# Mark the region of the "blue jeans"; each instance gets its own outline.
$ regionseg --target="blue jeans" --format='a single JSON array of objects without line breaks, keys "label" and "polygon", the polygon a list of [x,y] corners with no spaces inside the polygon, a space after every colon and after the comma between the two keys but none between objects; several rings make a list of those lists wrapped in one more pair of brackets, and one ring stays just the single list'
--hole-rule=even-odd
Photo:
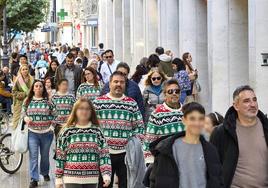
[{"label": "blue jeans", "polygon": [[11,114],[12,99],[13,98],[11,98],[0,96],[0,104],[1,102],[4,106],[7,113]]},{"label": "blue jeans", "polygon": [[50,148],[53,138],[53,132],[44,133],[42,134],[36,133],[29,131],[28,138],[29,157],[30,167],[30,176],[32,180],[38,181],[39,179],[39,171],[38,167],[39,149],[40,151],[41,156],[40,167],[40,171],[41,175],[48,175],[49,173],[49,169],[50,165],[49,160],[49,154]]},{"label": "blue jeans", "polygon": [[183,105],[187,96],[187,95],[186,91],[182,91],[180,95],[180,100],[179,100],[182,105]]}]

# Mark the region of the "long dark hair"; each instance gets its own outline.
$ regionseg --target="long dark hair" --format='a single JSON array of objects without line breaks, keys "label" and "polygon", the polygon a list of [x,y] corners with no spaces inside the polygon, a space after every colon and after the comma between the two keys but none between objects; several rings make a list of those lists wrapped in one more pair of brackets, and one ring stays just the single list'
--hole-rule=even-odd
[{"label": "long dark hair", "polygon": [[177,58],[175,58],[174,60],[173,58],[172,64],[175,64],[177,67],[177,71],[186,70],[185,64],[184,63],[181,59]]},{"label": "long dark hair", "polygon": [[59,64],[59,63],[57,59],[53,59],[50,63],[49,66],[48,71],[46,75],[52,76],[48,74],[55,74],[55,70],[54,72],[51,67],[52,63],[56,63],[58,68]]},{"label": "long dark hair", "polygon": [[34,80],[34,81],[31,87],[28,95],[25,102],[25,104],[28,108],[28,106],[32,100],[34,96],[35,92],[34,94],[34,87],[37,82],[38,82],[42,83],[43,89],[42,97],[43,99],[47,99],[48,101],[48,94],[46,90],[44,82],[40,80]]},{"label": "long dark hair", "polygon": [[213,127],[217,126],[223,123],[224,119],[222,115],[217,112],[213,112],[215,113],[211,113],[206,116],[211,120],[211,121],[213,125]]},{"label": "long dark hair", "polygon": [[93,74],[94,86],[97,87],[99,86],[98,77],[97,73],[95,69],[91,67],[87,67],[87,69],[86,67],[84,71],[83,71],[81,79],[82,79],[82,83],[85,83],[86,81],[85,75],[85,71],[89,71]]},{"label": "long dark hair", "polygon": [[138,66],[137,64],[136,70],[132,77],[131,78],[132,80],[138,84],[140,81],[143,75],[147,74],[148,72],[145,66],[146,65],[140,64]]},{"label": "long dark hair", "polygon": [[191,53],[187,52],[183,54],[182,58],[185,65],[186,66],[188,67],[190,71],[194,71],[193,67],[192,66],[187,60],[187,59],[190,54]]}]

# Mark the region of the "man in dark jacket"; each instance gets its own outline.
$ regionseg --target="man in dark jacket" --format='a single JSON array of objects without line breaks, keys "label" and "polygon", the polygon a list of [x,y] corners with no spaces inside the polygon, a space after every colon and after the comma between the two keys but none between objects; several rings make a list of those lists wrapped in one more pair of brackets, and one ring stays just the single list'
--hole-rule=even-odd
[{"label": "man in dark jacket", "polygon": [[[132,98],[137,102],[139,109],[140,110],[144,121],[145,113],[145,109],[142,95],[139,87],[136,82],[135,82],[131,80],[127,79],[125,95]],[[122,62],[120,63],[119,63],[116,69],[116,71],[119,71],[126,75],[127,78],[130,71],[130,69],[127,63]],[[109,82],[105,84],[101,93],[103,95],[104,95],[110,92],[109,83]]]},{"label": "man in dark jacket", "polygon": [[258,108],[258,104],[256,96],[253,89],[249,86],[241,86],[236,89],[233,94],[233,106],[227,111],[223,125],[220,126],[214,130],[211,136],[211,141],[217,148],[221,162],[223,165],[223,174],[226,187],[236,188],[239,187],[268,187],[268,148],[267,150],[268,142],[268,119]]},{"label": "man in dark jacket", "polygon": [[180,187],[185,188],[223,188],[224,186],[223,182],[221,164],[215,147],[211,144],[207,142],[201,134],[203,127],[204,129],[205,109],[199,104],[194,102],[184,105],[182,110],[184,114],[183,121],[186,127],[186,131],[178,133],[174,135],[163,137],[151,144],[150,149],[155,158],[150,175],[150,188],[176,188]]},{"label": "man in dark jacket", "polygon": [[66,57],[65,62],[66,60],[66,63],[59,66],[56,71],[55,78],[56,83],[62,79],[67,79],[69,84],[69,93],[75,94],[78,88],[81,83],[81,76],[83,71],[81,67],[77,65],[74,64],[74,57],[72,53],[69,53]]}]

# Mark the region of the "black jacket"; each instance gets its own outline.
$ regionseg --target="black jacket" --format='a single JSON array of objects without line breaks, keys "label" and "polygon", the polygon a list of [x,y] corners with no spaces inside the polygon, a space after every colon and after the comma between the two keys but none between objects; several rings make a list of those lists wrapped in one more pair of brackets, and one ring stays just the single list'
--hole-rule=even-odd
[{"label": "black jacket", "polygon": [[[215,129],[212,134],[210,140],[216,147],[218,151],[221,162],[223,166],[223,170],[224,184],[225,184],[227,188],[229,188],[232,182],[233,178],[236,168],[238,160],[239,152],[237,136],[236,131],[236,126],[237,114],[236,110],[232,107],[227,111],[223,124],[216,128]],[[263,126],[266,143],[268,144],[268,120],[264,114],[260,111],[259,110],[258,115],[257,115],[261,122]],[[248,138],[251,139],[253,138]]]},{"label": "black jacket", "polygon": [[[155,160],[150,175],[150,188],[178,188],[180,183],[179,176],[179,171],[172,152],[172,146],[177,138],[185,136],[185,132],[181,132],[170,136],[163,137],[156,141],[150,144],[150,150],[154,156]],[[200,140],[203,149],[206,166],[207,172],[206,171],[207,177],[207,188],[223,188],[222,170],[219,158],[216,149],[213,145],[208,142],[201,136]]]}]

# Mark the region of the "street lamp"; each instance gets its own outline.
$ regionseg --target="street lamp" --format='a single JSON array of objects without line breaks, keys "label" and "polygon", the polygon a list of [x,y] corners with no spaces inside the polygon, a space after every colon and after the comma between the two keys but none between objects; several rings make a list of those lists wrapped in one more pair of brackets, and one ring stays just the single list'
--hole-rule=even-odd
[{"label": "street lamp", "polygon": [[2,67],[6,66],[9,67],[9,62],[8,51],[7,36],[7,24],[6,9],[6,5],[3,9],[3,55],[1,59],[2,59]]}]

